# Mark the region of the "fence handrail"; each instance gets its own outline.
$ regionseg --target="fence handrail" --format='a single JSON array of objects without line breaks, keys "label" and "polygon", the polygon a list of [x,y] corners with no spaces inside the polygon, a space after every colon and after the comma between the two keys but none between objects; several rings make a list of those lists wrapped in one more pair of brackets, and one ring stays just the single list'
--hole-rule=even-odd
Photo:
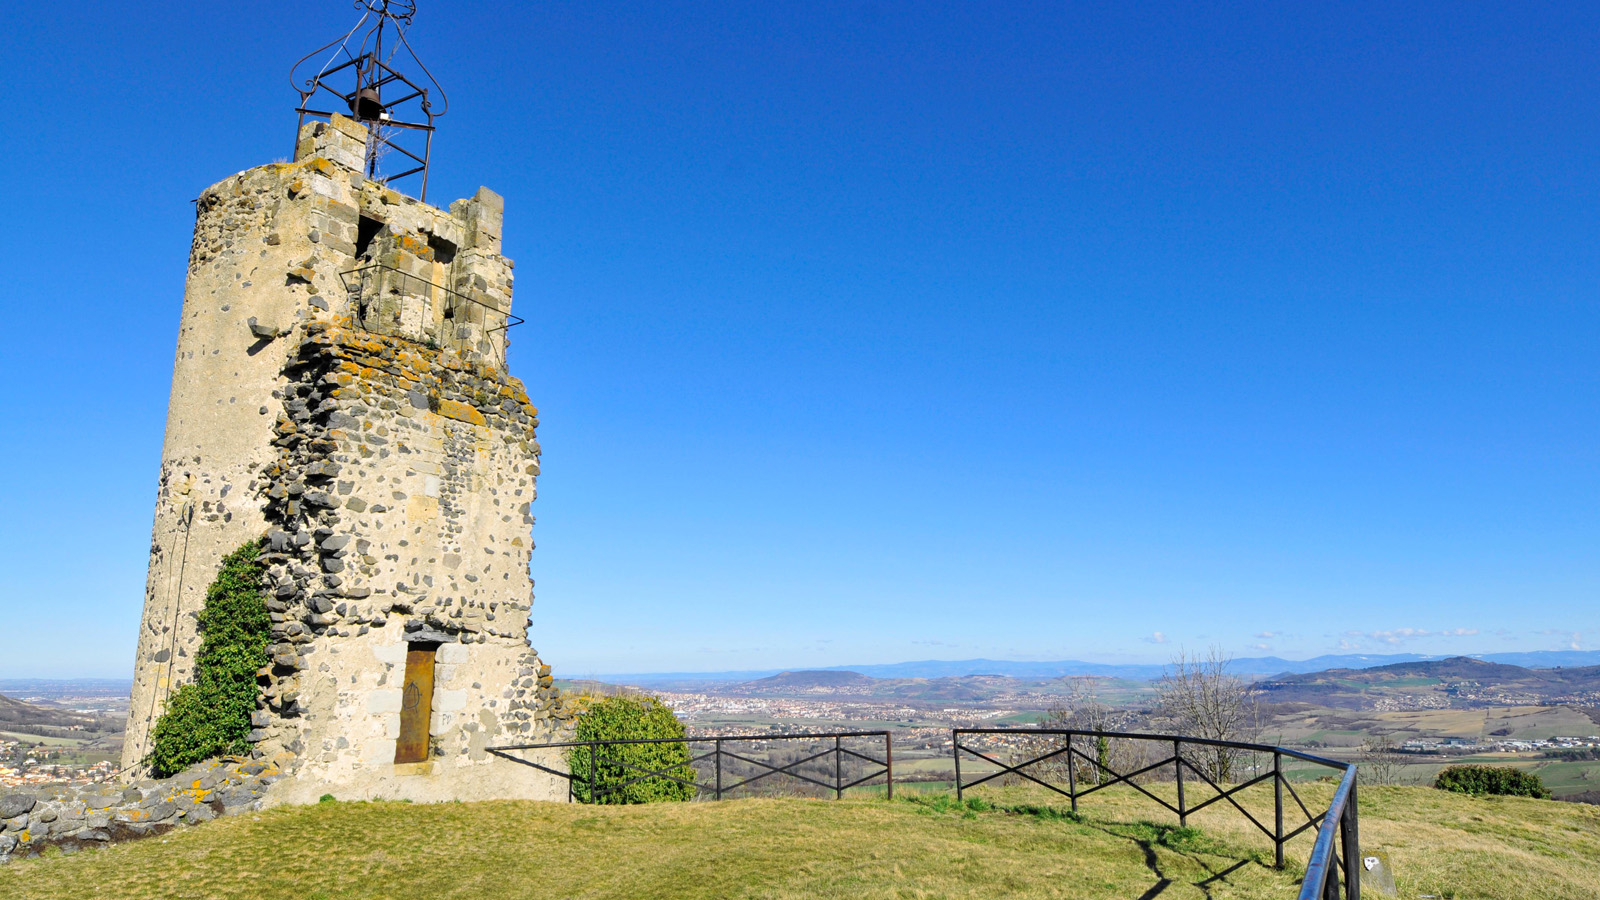
[{"label": "fence handrail", "polygon": [[854,737],[887,737],[891,733],[886,730],[872,731],[855,731],[774,735],[770,734],[689,736],[680,738],[630,739],[598,739],[586,741],[553,742],[517,745],[508,745],[485,748],[489,750],[517,750],[559,748],[597,744],[689,743],[711,741],[791,740],[810,738],[823,739]]},{"label": "fence handrail", "polygon": [[[1284,844],[1310,827],[1318,830],[1308,861],[1298,900],[1339,900],[1341,875],[1346,900],[1360,899],[1358,817],[1356,798],[1357,765],[1280,746],[1169,734],[1042,728],[952,728],[952,754],[956,769],[955,789],[959,799],[964,789],[1012,772],[1069,797],[1076,813],[1078,797],[1093,793],[1106,783],[1082,790],[1077,784],[1075,756],[1113,778],[1110,783],[1124,782],[1179,815],[1180,824],[1187,824],[1187,815],[1224,798],[1274,840],[1276,866],[1282,868]],[[1273,754],[1272,771],[1226,790],[1182,754],[1182,746],[1187,745]],[[1071,742],[1074,737],[1138,740],[1172,744],[1172,756],[1133,772],[1119,773],[1076,749]],[[1066,746],[1010,766],[961,743],[962,735],[1065,736]],[[1283,773],[1282,760],[1287,757],[1338,770],[1343,774],[1327,810],[1313,815]],[[1232,797],[1236,791],[1271,778],[1274,786],[1274,828],[1268,829]],[[1177,779],[1177,807],[1135,785],[1132,778],[1171,763]],[[1069,787],[1065,790],[1020,770],[1053,757],[1066,753]],[[1219,793],[1195,806],[1186,806],[1183,774],[1186,767]],[[963,751],[1001,768],[965,786],[961,776],[961,755]],[[1286,833],[1283,820],[1285,787],[1307,817],[1306,823]],[[1343,838],[1336,850],[1335,836]]]},{"label": "fence handrail", "polygon": [[[1343,834],[1343,866],[1347,897],[1351,900],[1359,900],[1359,844],[1357,830],[1356,783],[1356,765],[1350,764],[1341,780],[1327,811],[1323,815],[1322,822],[1334,821],[1340,823]],[[1334,850],[1335,827],[1319,828],[1316,840],[1308,860],[1298,900],[1322,900],[1329,895],[1329,877],[1333,876],[1337,887],[1337,874],[1335,864],[1338,860]]]},{"label": "fence handrail", "polygon": [[1077,729],[1011,728],[954,728],[953,734],[1018,734],[1037,735],[1044,734],[1120,738],[1170,742],[1176,740],[1186,744],[1195,744],[1268,753],[1281,753],[1286,756],[1342,770],[1351,764],[1281,746],[1195,737],[1185,735],[1164,733],[1116,732]]}]

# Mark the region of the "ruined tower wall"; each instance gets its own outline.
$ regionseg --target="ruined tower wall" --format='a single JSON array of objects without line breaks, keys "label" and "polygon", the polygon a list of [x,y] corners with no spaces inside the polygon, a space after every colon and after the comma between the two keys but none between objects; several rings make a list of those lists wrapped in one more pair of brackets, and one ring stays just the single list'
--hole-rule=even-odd
[{"label": "ruined tower wall", "polygon": [[[361,177],[364,129],[336,116],[303,129],[296,162],[252,169],[209,188],[200,198],[174,376],[125,762],[133,765],[149,751],[149,729],[172,689],[192,679],[196,614],[223,555],[250,539],[265,537],[273,637],[251,739],[256,755],[279,761],[292,776],[273,787],[274,800],[312,800],[323,793],[420,799],[566,796],[550,778],[487,753],[489,745],[543,738],[563,729],[567,714],[544,666],[527,643],[531,511],[538,471],[537,412],[503,363],[511,295],[511,263],[499,254],[503,203],[487,189],[443,212]],[[406,655],[410,647],[438,647],[426,762],[395,764]]]},{"label": "ruined tower wall", "polygon": [[154,517],[150,560],[123,763],[132,766],[149,751],[148,733],[172,688],[192,680],[197,637],[195,616],[224,555],[265,532],[264,503],[256,490],[258,473],[277,456],[272,443],[281,371],[293,349],[291,340],[266,340],[251,330],[250,319],[266,332],[275,324],[291,333],[311,316],[303,295],[285,288],[285,275],[312,252],[311,203],[293,203],[281,189],[285,167],[267,167],[236,175],[200,196],[179,330]]}]

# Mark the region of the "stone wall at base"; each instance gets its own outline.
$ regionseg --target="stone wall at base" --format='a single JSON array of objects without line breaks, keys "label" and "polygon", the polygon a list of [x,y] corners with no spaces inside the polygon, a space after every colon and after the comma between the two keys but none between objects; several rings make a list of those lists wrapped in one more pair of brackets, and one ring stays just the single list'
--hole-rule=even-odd
[{"label": "stone wall at base", "polygon": [[234,757],[205,761],[167,779],[38,788],[0,795],[0,861],[34,855],[52,846],[68,853],[114,842],[157,835],[178,827],[202,823],[221,816],[262,809],[270,787],[282,780],[282,771],[273,763]]},{"label": "stone wall at base", "polygon": [[[371,777],[331,788],[308,779],[290,777],[280,763],[295,762],[287,753],[276,760],[231,756],[202,761],[171,777],[77,785],[41,786],[0,794],[0,864],[55,848],[67,854],[165,833],[175,828],[202,824],[220,817],[257,811],[280,805],[314,803],[330,793],[337,800],[403,799],[422,802],[510,799],[566,801],[566,784],[519,777],[522,766],[497,757],[493,767],[479,767],[466,774],[436,773],[440,776]],[[562,765],[555,751],[522,754],[525,758],[547,765]]]}]

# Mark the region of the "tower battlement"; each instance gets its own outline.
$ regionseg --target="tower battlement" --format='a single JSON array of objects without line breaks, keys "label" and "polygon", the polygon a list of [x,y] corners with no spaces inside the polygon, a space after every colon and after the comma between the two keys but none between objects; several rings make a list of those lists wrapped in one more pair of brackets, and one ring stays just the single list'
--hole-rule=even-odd
[{"label": "tower battlement", "polygon": [[337,789],[341,795],[428,798],[565,796],[549,780],[485,752],[494,743],[555,733],[568,717],[546,667],[528,644],[532,504],[539,470],[538,413],[504,363],[512,300],[512,262],[501,255],[503,198],[485,188],[443,210],[403,195],[365,174],[369,127],[335,114],[301,126],[295,161],[252,168],[215,184],[199,196],[174,368],[124,764],[135,765],[150,751],[150,731],[172,690],[193,678],[197,614],[223,557],[247,541],[264,538],[273,634],[250,739],[256,755],[280,760],[290,775],[272,796],[293,801]]}]

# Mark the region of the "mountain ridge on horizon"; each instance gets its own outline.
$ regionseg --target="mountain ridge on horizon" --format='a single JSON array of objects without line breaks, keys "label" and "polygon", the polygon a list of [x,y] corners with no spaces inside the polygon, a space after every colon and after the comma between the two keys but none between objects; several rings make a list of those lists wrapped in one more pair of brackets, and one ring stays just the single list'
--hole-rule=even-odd
[{"label": "mountain ridge on horizon", "polygon": [[[1041,661],[1017,661],[978,658],[963,660],[922,660],[883,664],[825,666],[702,672],[608,673],[590,677],[607,682],[640,683],[674,681],[740,682],[795,672],[852,672],[876,678],[927,678],[996,675],[1018,678],[1054,678],[1085,675],[1145,680],[1159,677],[1167,667],[1161,664],[1140,664],[1094,663],[1077,660]],[[1312,673],[1330,669],[1363,669],[1399,663],[1432,661],[1463,657],[1530,668],[1600,665],[1600,651],[1561,650],[1490,653],[1421,654],[1327,654],[1303,660],[1289,660],[1274,656],[1231,659],[1230,669],[1238,674],[1265,676]]]}]

